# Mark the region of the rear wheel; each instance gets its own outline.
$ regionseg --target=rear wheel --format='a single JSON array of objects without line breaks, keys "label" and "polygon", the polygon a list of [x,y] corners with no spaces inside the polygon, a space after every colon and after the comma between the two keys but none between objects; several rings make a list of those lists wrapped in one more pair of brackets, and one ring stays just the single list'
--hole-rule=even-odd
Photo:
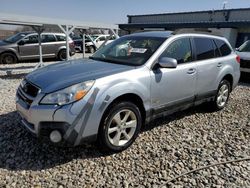
[{"label": "rear wheel", "polygon": [[121,102],[117,104],[112,106],[109,111],[104,117],[104,119],[102,123],[99,131],[98,142],[102,150],[116,152],[124,150],[130,146],[134,141],[138,135],[139,132],[142,124],[141,114],[138,107],[134,104],[130,102]]},{"label": "rear wheel", "polygon": [[219,85],[216,96],[214,100],[213,102],[212,100],[212,104],[213,110],[219,110],[223,109],[226,105],[228,101],[231,89],[231,87],[230,83],[226,80],[222,80],[220,84]]},{"label": "rear wheel", "polygon": [[12,53],[7,52],[2,54],[1,53],[0,59],[0,63],[3,64],[13,64],[17,63],[17,57]]},{"label": "rear wheel", "polygon": [[63,49],[59,51],[58,56],[58,60],[62,61],[66,60],[67,55],[66,54],[66,49]]}]

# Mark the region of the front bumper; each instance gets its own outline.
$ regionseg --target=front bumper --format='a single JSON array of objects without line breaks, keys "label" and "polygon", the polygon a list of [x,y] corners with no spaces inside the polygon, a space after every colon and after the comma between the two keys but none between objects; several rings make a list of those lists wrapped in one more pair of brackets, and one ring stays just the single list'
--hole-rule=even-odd
[{"label": "front bumper", "polygon": [[[20,86],[17,91],[16,98],[16,108],[22,119],[21,120],[22,125],[30,132],[39,137],[47,136],[54,130],[61,132],[64,141],[65,141],[71,145],[77,145],[81,144],[85,142],[91,142],[95,140],[97,135],[99,126],[103,112],[100,108],[101,104],[103,107],[103,102],[101,101],[96,102],[97,92],[98,94],[99,89],[93,88],[89,92],[84,98],[76,102],[69,104],[61,106],[55,105],[43,105],[39,104],[39,103],[45,94],[41,93],[39,88],[35,88],[36,86],[31,83],[27,82],[28,87]],[[33,91],[37,91],[35,96],[31,97]]]}]

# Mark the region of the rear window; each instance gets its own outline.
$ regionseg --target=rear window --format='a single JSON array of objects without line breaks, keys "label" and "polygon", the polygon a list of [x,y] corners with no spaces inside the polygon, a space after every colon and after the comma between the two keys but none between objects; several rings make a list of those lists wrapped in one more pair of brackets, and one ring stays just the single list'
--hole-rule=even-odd
[{"label": "rear window", "polygon": [[60,35],[56,35],[57,41],[66,41],[66,36]]},{"label": "rear window", "polygon": [[211,39],[207,38],[194,38],[195,48],[196,46],[196,52],[197,60],[203,60],[213,58],[215,57],[213,42]]},{"label": "rear window", "polygon": [[56,40],[55,36],[53,35],[42,35],[42,42],[46,43],[47,42],[55,42]]},{"label": "rear window", "polygon": [[221,54],[221,56],[226,56],[230,54],[231,54],[231,50],[229,46],[222,40],[214,39],[216,40],[214,40]]}]

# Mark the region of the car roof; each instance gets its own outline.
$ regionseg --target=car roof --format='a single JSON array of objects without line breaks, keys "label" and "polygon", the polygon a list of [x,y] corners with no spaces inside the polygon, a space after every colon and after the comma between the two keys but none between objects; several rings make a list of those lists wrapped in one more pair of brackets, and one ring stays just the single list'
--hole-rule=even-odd
[{"label": "car roof", "polygon": [[195,37],[201,37],[214,38],[218,39],[225,40],[225,37],[223,37],[211,34],[206,34],[197,32],[193,33],[186,32],[180,33],[176,32],[178,33],[171,31],[151,31],[149,32],[144,32],[134,33],[130,35],[133,36],[140,36],[149,37],[153,37],[168,38],[172,36],[178,36]]},{"label": "car roof", "polygon": [[137,36],[150,37],[156,37],[163,38],[167,38],[171,36],[173,32],[171,31],[152,31],[148,32],[143,32],[130,34],[133,36]]}]

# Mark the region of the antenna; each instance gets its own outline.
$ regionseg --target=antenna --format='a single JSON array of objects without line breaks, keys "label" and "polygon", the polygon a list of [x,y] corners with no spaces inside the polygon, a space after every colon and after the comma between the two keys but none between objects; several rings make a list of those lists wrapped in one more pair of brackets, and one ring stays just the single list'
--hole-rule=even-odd
[{"label": "antenna", "polygon": [[223,9],[226,9],[226,5],[228,4],[228,1],[224,1],[223,4]]}]

